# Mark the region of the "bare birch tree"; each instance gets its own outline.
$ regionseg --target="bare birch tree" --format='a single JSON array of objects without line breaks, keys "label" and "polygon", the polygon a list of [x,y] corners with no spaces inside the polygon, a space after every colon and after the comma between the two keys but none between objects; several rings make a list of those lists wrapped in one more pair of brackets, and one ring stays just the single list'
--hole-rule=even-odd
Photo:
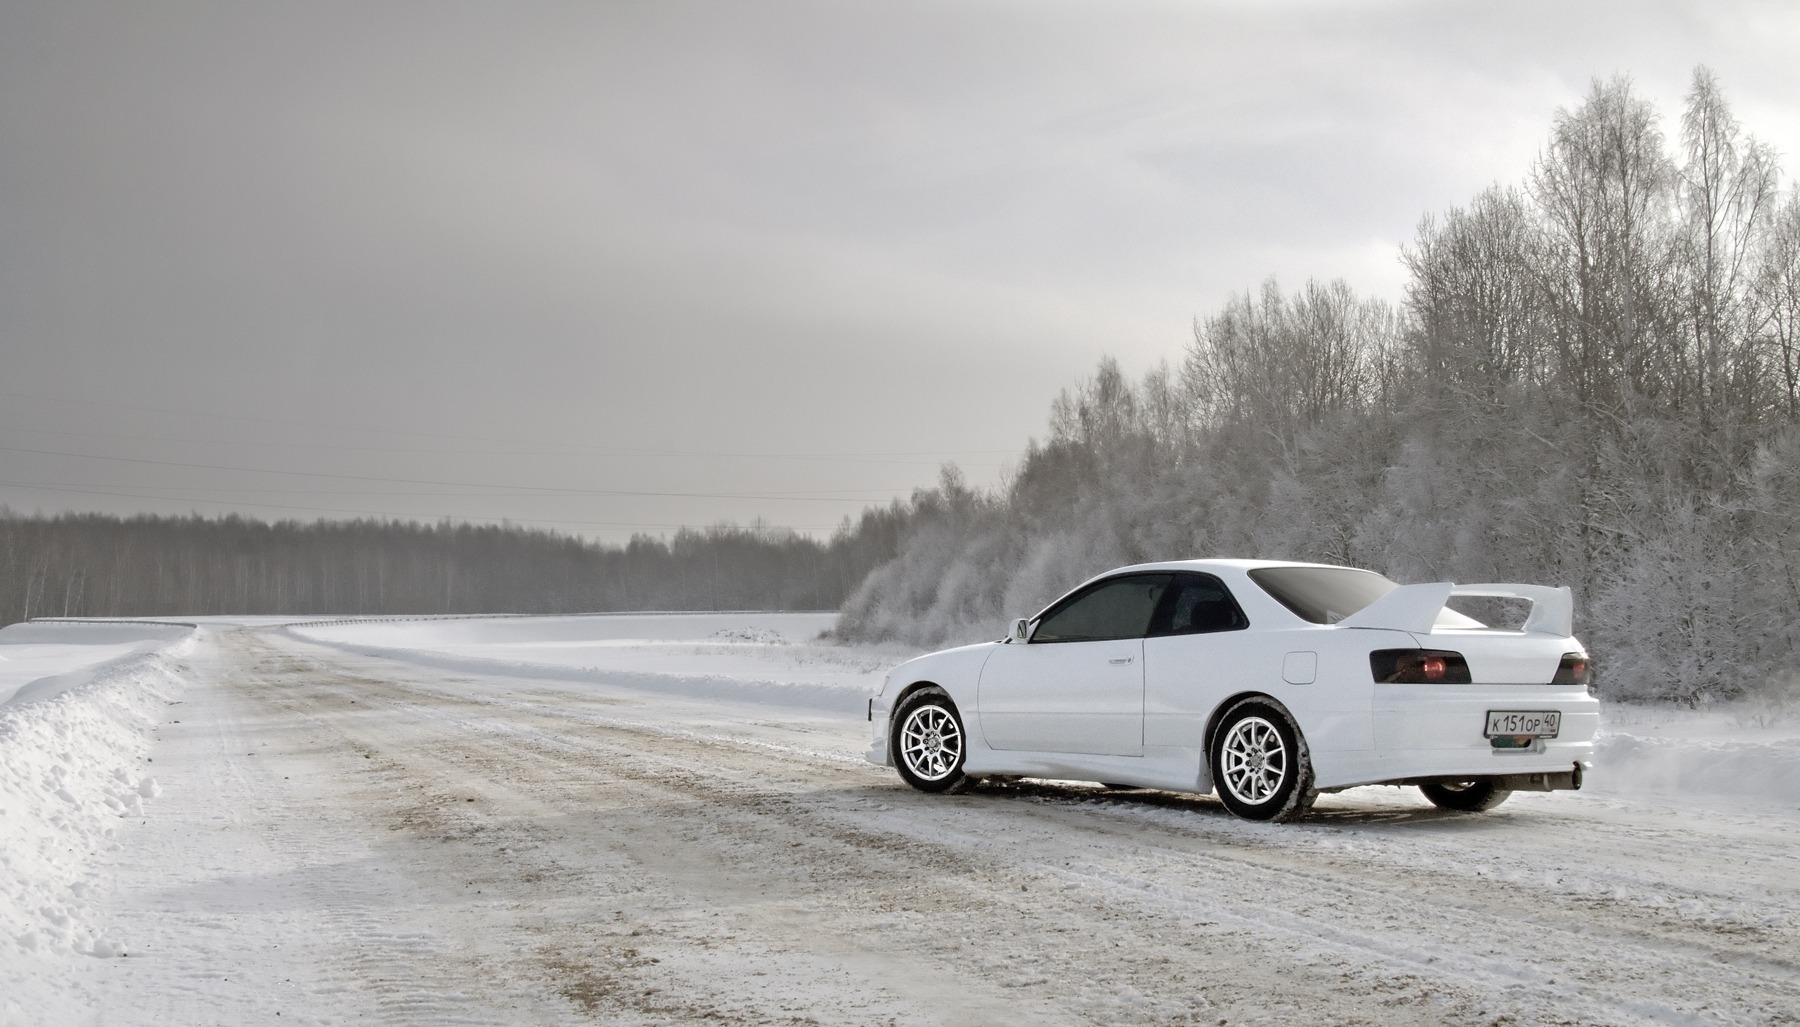
[{"label": "bare birch tree", "polygon": [[1546,294],[1558,310],[1559,371],[1583,399],[1607,410],[1623,411],[1640,397],[1659,398],[1669,390],[1673,370],[1660,357],[1669,348],[1662,337],[1670,330],[1659,301],[1673,293],[1673,244],[1667,201],[1674,177],[1654,108],[1632,92],[1630,80],[1621,76],[1604,83],[1596,80],[1581,107],[1557,112],[1550,143],[1531,173],[1528,190],[1548,222],[1553,261],[1545,270]]},{"label": "bare birch tree", "polygon": [[1692,401],[1707,424],[1728,411],[1751,421],[1761,415],[1768,389],[1754,342],[1770,312],[1758,309],[1752,283],[1777,203],[1777,172],[1772,154],[1753,138],[1744,136],[1710,69],[1696,68],[1681,125],[1685,157],[1678,193],[1683,223],[1689,302],[1687,339],[1691,348],[1680,366],[1692,374]]}]

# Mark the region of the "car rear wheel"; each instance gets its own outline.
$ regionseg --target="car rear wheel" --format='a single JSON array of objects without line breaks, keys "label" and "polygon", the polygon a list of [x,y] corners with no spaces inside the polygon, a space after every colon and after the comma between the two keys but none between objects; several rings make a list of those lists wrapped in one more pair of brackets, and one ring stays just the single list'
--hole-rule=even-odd
[{"label": "car rear wheel", "polygon": [[962,792],[973,786],[974,781],[963,773],[966,744],[966,733],[954,704],[946,693],[934,686],[915,692],[902,701],[894,718],[890,742],[899,774],[911,787],[928,792]]},{"label": "car rear wheel", "polygon": [[1233,814],[1251,820],[1283,822],[1302,818],[1310,809],[1317,795],[1308,751],[1300,732],[1284,708],[1271,700],[1250,697],[1233,705],[1221,719],[1209,754],[1216,795]]},{"label": "car rear wheel", "polygon": [[1422,793],[1432,804],[1442,809],[1461,812],[1482,812],[1492,809],[1501,803],[1512,793],[1512,789],[1500,788],[1490,779],[1474,779],[1465,781],[1425,783],[1419,786]]}]

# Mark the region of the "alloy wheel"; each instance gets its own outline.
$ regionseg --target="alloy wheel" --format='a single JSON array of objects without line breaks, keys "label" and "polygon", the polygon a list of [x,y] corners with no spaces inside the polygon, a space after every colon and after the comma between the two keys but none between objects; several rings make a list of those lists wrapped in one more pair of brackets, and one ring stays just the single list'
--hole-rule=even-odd
[{"label": "alloy wheel", "polygon": [[1261,716],[1248,716],[1233,724],[1221,745],[1221,768],[1222,783],[1239,801],[1253,805],[1265,802],[1281,787],[1287,775],[1289,763],[1287,748],[1275,725]]},{"label": "alloy wheel", "polygon": [[901,730],[901,757],[914,774],[926,781],[938,781],[950,775],[958,766],[963,746],[962,732],[955,719],[945,707],[931,703],[919,707],[906,717]]}]

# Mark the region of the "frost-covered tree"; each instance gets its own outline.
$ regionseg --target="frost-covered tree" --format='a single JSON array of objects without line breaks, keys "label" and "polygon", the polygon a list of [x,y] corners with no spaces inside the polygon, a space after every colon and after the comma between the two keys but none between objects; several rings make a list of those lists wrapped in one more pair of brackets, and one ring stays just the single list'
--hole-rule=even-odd
[{"label": "frost-covered tree", "polygon": [[1677,405],[1694,405],[1704,417],[1758,418],[1771,394],[1755,340],[1767,312],[1759,308],[1753,284],[1759,253],[1772,222],[1778,196],[1778,179],[1773,155],[1764,145],[1743,134],[1711,71],[1703,67],[1696,69],[1682,122],[1683,163],[1678,177],[1688,300],[1686,346],[1679,365]]},{"label": "frost-covered tree", "polygon": [[1202,419],[1212,424],[1261,425],[1272,429],[1310,426],[1339,411],[1358,408],[1373,397],[1382,383],[1382,358],[1395,326],[1393,311],[1380,301],[1359,299],[1344,281],[1309,282],[1297,293],[1287,297],[1271,279],[1256,293],[1233,297],[1219,314],[1196,324],[1183,369],[1184,384]]},{"label": "frost-covered tree", "polygon": [[1529,198],[1517,189],[1494,187],[1483,192],[1466,208],[1454,208],[1442,215],[1426,215],[1412,244],[1400,254],[1411,275],[1406,297],[1419,370],[1440,387],[1457,392],[1465,401],[1500,402],[1508,386],[1518,382],[1542,388],[1554,373],[1552,323],[1545,279],[1551,278],[1544,230],[1531,208]]},{"label": "frost-covered tree", "polygon": [[1763,336],[1779,391],[1777,407],[1789,422],[1800,422],[1800,187],[1790,191],[1773,216],[1765,245],[1760,255],[1756,287],[1760,307],[1767,315]]},{"label": "frost-covered tree", "polygon": [[1560,375],[1587,401],[1612,410],[1635,409],[1638,398],[1658,399],[1670,383],[1664,354],[1669,326],[1664,298],[1674,294],[1674,236],[1669,220],[1668,201],[1674,184],[1673,165],[1664,149],[1657,111],[1632,92],[1630,80],[1621,76],[1604,83],[1595,80],[1585,101],[1577,109],[1557,111],[1551,140],[1530,174],[1528,188],[1546,224],[1550,261],[1543,267],[1545,292],[1554,309]]},{"label": "frost-covered tree", "polygon": [[1549,140],[1520,187],[1492,186],[1461,207],[1425,217],[1401,257],[1410,275],[1401,308],[1315,281],[1288,295],[1271,281],[1198,320],[1177,374],[1161,367],[1135,383],[1111,359],[1055,401],[1048,440],[1031,444],[1009,485],[960,519],[922,513],[894,560],[868,579],[845,607],[847,625],[880,625],[873,634],[927,643],[988,637],[1094,572],[1131,561],[1213,555],[1316,560],[1373,567],[1402,580],[1512,580],[1572,585],[1578,596],[1578,631],[1599,656],[1607,695],[1692,701],[1787,693],[1800,674],[1800,438],[1800,193],[1782,195],[1773,156],[1739,128],[1713,75],[1697,69],[1672,154],[1658,114],[1622,77],[1595,83],[1579,105],[1556,113]]}]

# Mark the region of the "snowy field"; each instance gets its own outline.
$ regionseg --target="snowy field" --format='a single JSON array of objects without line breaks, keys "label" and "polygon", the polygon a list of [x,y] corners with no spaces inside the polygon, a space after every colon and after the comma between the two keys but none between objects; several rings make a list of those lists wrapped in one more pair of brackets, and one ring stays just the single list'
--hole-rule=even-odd
[{"label": "snowy field", "polygon": [[120,664],[188,635],[191,629],[185,626],[127,622],[97,623],[46,621],[0,627],[0,706],[48,698],[102,676]]},{"label": "snowy field", "polygon": [[1611,710],[1597,769],[1582,793],[1520,794],[1485,816],[1445,815],[1408,790],[1369,787],[1322,798],[1313,817],[1288,827],[1237,822],[1210,798],[1037,781],[955,797],[920,796],[865,761],[864,697],[907,652],[821,642],[830,615],[724,614],[313,622],[211,618],[183,625],[37,623],[0,629],[0,1023],[11,1024],[795,1024],[1800,1024],[1800,730],[1733,712]]},{"label": "snowy field", "polygon": [[918,650],[851,647],[825,643],[819,638],[835,623],[835,613],[741,613],[737,614],[636,614],[576,617],[449,618],[402,621],[354,621],[303,625],[291,630],[299,636],[369,655],[389,656],[448,670],[632,686],[665,694],[732,699],[854,713],[865,709],[865,698],[880,686],[886,671]]}]

